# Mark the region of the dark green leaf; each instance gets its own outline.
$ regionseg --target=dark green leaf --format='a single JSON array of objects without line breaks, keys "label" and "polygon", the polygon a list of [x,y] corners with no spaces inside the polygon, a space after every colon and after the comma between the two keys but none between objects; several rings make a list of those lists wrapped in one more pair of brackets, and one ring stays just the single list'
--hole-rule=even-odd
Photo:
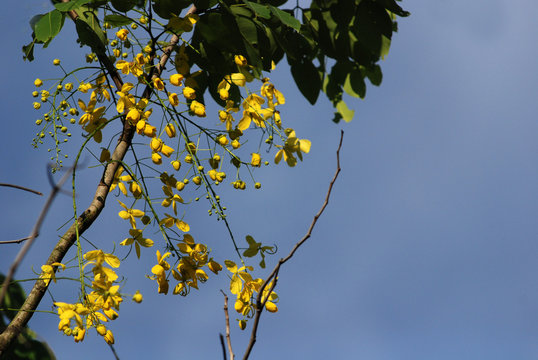
[{"label": "dark green leaf", "polygon": [[87,6],[82,6],[76,10],[79,15],[79,19],[87,23],[88,25],[98,37],[100,41],[103,45],[107,43],[106,35],[102,29],[99,23],[97,16],[97,10],[91,8]]},{"label": "dark green leaf", "polygon": [[73,0],[66,3],[61,2],[59,3],[54,4],[55,8],[61,12],[65,12],[76,9],[77,8],[90,2],[91,0]]},{"label": "dark green leaf", "polygon": [[193,2],[196,7],[197,11],[206,10],[213,7],[214,6],[218,3],[218,0],[194,0]]},{"label": "dark green leaf", "polygon": [[90,46],[94,52],[99,53],[104,52],[105,48],[103,43],[97,33],[83,20],[77,18],[75,22],[76,28],[77,33],[81,42],[81,44]]},{"label": "dark green leaf", "polygon": [[192,0],[153,0],[153,9],[161,18],[166,19],[170,19],[174,15],[179,15],[182,10],[186,8],[192,4]]},{"label": "dark green leaf", "polygon": [[366,93],[366,85],[364,81],[364,77],[359,67],[355,67],[348,75],[344,84],[343,88],[346,93],[352,96],[364,98]]},{"label": "dark green leaf", "polygon": [[245,1],[245,2],[256,14],[258,16],[265,19],[270,19],[271,15],[271,11],[270,10],[267,6],[259,4],[249,1]]},{"label": "dark green leaf", "polygon": [[35,30],[36,40],[43,42],[51,41],[60,31],[63,25],[64,19],[64,14],[58,10],[54,10],[44,15],[35,23]]},{"label": "dark green leaf", "polygon": [[367,67],[365,69],[365,74],[372,84],[378,86],[381,84],[382,80],[382,74],[381,67],[378,65],[373,65],[375,66]]},{"label": "dark green leaf", "polygon": [[131,24],[134,20],[130,18],[123,15],[113,14],[111,15],[106,15],[104,18],[104,22],[108,23],[111,27],[119,27]]},{"label": "dark green leaf", "polygon": [[393,0],[376,0],[376,2],[380,3],[380,4],[393,13],[402,17],[406,17],[410,15],[410,12],[404,10]]},{"label": "dark green leaf", "polygon": [[300,30],[301,25],[300,21],[295,18],[294,16],[287,12],[277,8],[273,6],[269,6],[270,9],[273,14],[277,18],[284,24],[298,31]]},{"label": "dark green leaf", "polygon": [[307,60],[302,62],[297,62],[291,63],[291,72],[294,79],[300,91],[311,104],[315,104],[319,95],[321,88],[321,81],[320,76],[318,70],[311,61]]},{"label": "dark green leaf", "polygon": [[245,17],[241,16],[237,16],[236,19],[238,27],[240,32],[246,41],[247,40],[250,44],[258,44],[257,28],[253,21]]},{"label": "dark green leaf", "polygon": [[122,12],[126,12],[132,9],[136,4],[136,0],[110,0],[110,1],[112,5],[117,11]]},{"label": "dark green leaf", "polygon": [[233,165],[237,168],[239,168],[241,165],[240,159],[239,158],[234,156],[234,157],[231,158],[231,161],[230,161],[232,165]]},{"label": "dark green leaf", "polygon": [[22,47],[23,54],[23,58],[24,60],[33,61],[34,59],[33,51],[34,49],[35,40],[34,39],[31,43]]}]

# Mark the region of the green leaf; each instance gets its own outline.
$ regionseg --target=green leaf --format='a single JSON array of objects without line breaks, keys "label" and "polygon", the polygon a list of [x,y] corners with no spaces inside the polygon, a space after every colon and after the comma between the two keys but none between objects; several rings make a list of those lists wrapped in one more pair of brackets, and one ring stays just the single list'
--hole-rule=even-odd
[{"label": "green leaf", "polygon": [[406,17],[410,15],[410,12],[404,10],[393,0],[377,0],[377,2],[393,13],[402,17]]},{"label": "green leaf", "polygon": [[382,80],[382,74],[381,67],[378,65],[373,65],[375,66],[367,67],[365,69],[365,74],[366,76],[370,81],[373,85],[378,86],[381,84]]},{"label": "green leaf", "polygon": [[240,32],[243,36],[245,40],[246,40],[251,44],[258,44],[258,39],[257,30],[256,26],[253,21],[245,17],[241,16],[237,16],[236,21]]},{"label": "green leaf", "polygon": [[132,9],[136,4],[136,0],[110,0],[110,1],[112,5],[117,11],[122,12],[126,12]]},{"label": "green leaf", "polygon": [[258,16],[265,19],[270,19],[271,15],[271,11],[267,6],[263,5],[253,2],[249,1],[245,1],[245,2],[256,14]]},{"label": "green leaf", "polygon": [[100,49],[104,51],[104,45],[108,43],[105,32],[101,29],[96,13],[97,13],[95,9],[92,9],[86,6],[82,6],[76,10],[79,15],[79,19],[85,22],[91,29],[99,39],[101,43],[102,47],[98,44],[97,50],[92,51],[97,51]]},{"label": "green leaf", "polygon": [[366,93],[366,86],[362,75],[359,68],[355,68],[353,71],[348,74],[344,83],[343,88],[345,92],[349,95],[359,98],[364,98]]},{"label": "green leaf", "polygon": [[34,51],[35,38],[31,43],[22,47],[23,55],[23,59],[25,60],[32,61],[34,60],[33,49]]},{"label": "green leaf", "polygon": [[35,23],[35,33],[37,41],[46,42],[52,40],[60,31],[63,25],[64,19],[64,14],[58,10],[54,10],[44,15]]},{"label": "green leaf", "polygon": [[213,7],[214,6],[218,3],[218,0],[194,0],[193,2],[196,7],[197,11],[206,10]]},{"label": "green leaf", "polygon": [[90,46],[94,52],[99,53],[104,52],[105,48],[103,43],[98,35],[86,21],[77,18],[75,22],[76,28],[77,33],[81,42],[81,44]]},{"label": "green leaf", "polygon": [[73,0],[75,1],[70,1],[66,3],[55,3],[54,5],[56,9],[62,12],[67,12],[75,9],[90,2],[92,0]]},{"label": "green leaf", "polygon": [[130,18],[123,15],[114,14],[112,15],[106,15],[104,18],[104,22],[108,23],[111,27],[119,27],[131,24],[134,20]]},{"label": "green leaf", "polygon": [[303,62],[297,62],[291,63],[291,72],[294,79],[300,91],[311,104],[315,104],[319,95],[322,85],[318,69],[314,66],[312,62],[308,60],[304,60]]},{"label": "green leaf", "polygon": [[153,0],[153,9],[161,18],[166,19],[170,19],[174,15],[179,15],[182,10],[186,8],[192,4],[192,0]]},{"label": "green leaf", "polygon": [[294,16],[287,12],[277,8],[273,6],[269,6],[270,11],[272,12],[275,17],[279,19],[282,23],[298,31],[300,30],[301,25],[300,21],[295,18]]},{"label": "green leaf", "polygon": [[341,101],[336,104],[336,108],[338,112],[346,122],[350,122],[353,118],[354,114],[354,110],[349,109],[346,104],[342,99]]}]

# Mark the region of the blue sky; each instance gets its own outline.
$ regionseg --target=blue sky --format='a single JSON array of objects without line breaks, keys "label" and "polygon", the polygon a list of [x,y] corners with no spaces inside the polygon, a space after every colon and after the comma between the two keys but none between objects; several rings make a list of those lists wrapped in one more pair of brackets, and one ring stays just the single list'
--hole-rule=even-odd
[{"label": "blue sky", "polygon": [[[345,129],[341,174],[328,207],[312,237],[290,262],[283,267],[277,291],[281,298],[277,314],[264,314],[252,358],[367,359],[536,359],[538,355],[538,261],[538,199],[537,132],[538,92],[536,3],[530,0],[466,1],[439,2],[406,0],[401,5],[413,15],[400,21],[388,59],[382,63],[384,78],[381,88],[368,87],[366,100],[347,102],[357,113],[351,124],[332,124],[332,108],[322,95],[314,108],[301,98],[285,67],[271,78],[287,97],[282,118],[303,137],[312,140],[312,151],[297,168],[271,167],[259,171],[264,190],[239,192],[221,186],[231,225],[239,239],[250,233],[259,241],[277,244],[282,257],[304,233],[321,204],[335,167],[335,153],[340,129]],[[220,288],[228,289],[226,276],[215,277],[187,298],[157,295],[154,283],[142,277],[149,272],[154,258],[151,250],[138,262],[131,258],[124,268],[129,272],[128,289],[140,289],[146,297],[142,305],[122,303],[119,319],[112,325],[120,358],[220,358],[219,332],[225,331]],[[20,47],[29,41],[28,18],[49,9],[47,1],[11,2],[1,15],[1,28],[5,34],[1,62],[4,141],[0,145],[4,161],[0,181],[29,186],[45,192],[49,189],[45,171],[47,152],[33,150],[30,144],[35,132],[36,113],[31,107],[34,78],[55,70],[50,61],[59,56],[65,64],[76,64],[80,52],[74,45],[62,46],[60,38],[47,49],[37,51],[35,63],[22,63]],[[107,346],[94,332],[80,345],[56,331],[56,316],[38,313],[29,324],[55,351],[59,358],[113,358]],[[33,195],[1,187],[3,240],[27,236],[44,200]],[[38,240],[16,276],[30,278],[32,264],[38,270],[57,240],[58,229],[72,214],[70,197],[59,196]],[[215,252],[231,253],[223,225],[207,217],[205,206],[193,207],[189,220],[194,238],[207,241]],[[112,199],[87,237],[105,247],[124,239],[127,229],[117,216],[118,207]],[[5,272],[20,246],[4,245],[0,252],[0,271]],[[232,327],[234,351],[242,355],[249,334]],[[52,288],[55,301],[71,301],[75,290],[62,284]],[[93,193],[99,173],[86,169],[79,186]],[[81,192],[78,201],[83,208],[90,198]],[[49,310],[52,302],[48,296],[40,309]]]}]

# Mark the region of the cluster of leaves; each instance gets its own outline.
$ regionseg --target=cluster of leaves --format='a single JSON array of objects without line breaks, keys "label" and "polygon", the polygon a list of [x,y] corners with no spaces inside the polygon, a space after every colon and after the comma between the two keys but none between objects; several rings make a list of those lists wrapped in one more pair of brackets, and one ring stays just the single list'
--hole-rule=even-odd
[{"label": "cluster of leaves", "polygon": [[[311,104],[315,104],[321,91],[325,93],[336,108],[334,121],[350,121],[355,113],[347,107],[343,99],[344,92],[354,97],[364,98],[366,91],[365,78],[375,85],[381,84],[382,76],[378,61],[387,55],[393,32],[397,30],[396,16],[409,16],[394,0],[312,0],[310,6],[304,7],[298,4],[291,10],[279,9],[287,0],[197,0],[193,1],[153,0],[151,4],[153,12],[163,19],[163,24],[167,21],[166,30],[175,33],[181,33],[185,26],[177,17],[183,10],[194,4],[200,18],[195,28],[191,43],[186,52],[190,68],[195,65],[202,70],[196,79],[200,87],[200,97],[208,89],[214,99],[220,104],[225,105],[214,89],[223,76],[232,72],[233,57],[237,54],[244,54],[256,78],[282,60],[285,54],[293,77],[300,91]],[[33,42],[23,48],[26,58],[32,61],[34,44],[41,43],[45,46],[60,32],[64,22],[65,14],[70,10],[76,10],[82,15],[76,21],[76,29],[81,43],[91,46],[95,53],[103,52],[107,41],[97,14],[99,8],[109,9],[112,13],[103,19],[112,26],[125,26],[131,24],[134,20],[122,14],[135,8],[147,6],[144,0],[75,0],[65,3],[54,0],[56,9],[46,14],[36,16],[31,21]],[[230,98],[237,102],[240,94],[233,92]]]}]

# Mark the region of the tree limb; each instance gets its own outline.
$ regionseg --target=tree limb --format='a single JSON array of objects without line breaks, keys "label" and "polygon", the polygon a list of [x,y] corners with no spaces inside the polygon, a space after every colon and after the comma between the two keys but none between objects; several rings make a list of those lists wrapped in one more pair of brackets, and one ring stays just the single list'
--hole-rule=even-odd
[{"label": "tree limb", "polygon": [[225,315],[226,331],[226,337],[229,355],[230,356],[230,360],[234,360],[235,356],[232,349],[232,345],[231,341],[230,332],[229,311],[228,313],[228,298],[225,292],[221,290],[221,291],[224,296],[224,311]]},{"label": "tree limb", "polygon": [[[49,265],[55,262],[60,262],[77,239],[77,227],[79,236],[92,225],[103,209],[115,174],[130,147],[136,128],[128,121],[123,121],[123,129],[116,146],[111,156],[111,161],[107,163],[102,176],[90,205],[69,228],[60,239],[52,251],[46,263]],[[0,335],[0,354],[6,349],[16,336],[18,336],[33,314],[33,310],[37,308],[48,287],[43,280],[37,280],[20,310],[7,327]],[[158,65],[154,69],[153,76],[160,76],[171,53],[179,41],[179,37],[175,35],[170,39],[170,44],[166,47]],[[113,65],[105,54],[96,54],[103,64],[116,85],[120,89],[123,82]],[[151,87],[148,83],[142,96],[147,98],[151,93]],[[75,21],[79,15],[74,11],[70,11],[69,16]],[[193,5],[186,13],[191,14],[197,10]],[[69,2],[69,0],[62,0],[62,2]]]},{"label": "tree limb", "polygon": [[[254,319],[253,328],[251,334],[250,340],[244,355],[243,360],[247,360],[256,341],[256,336],[260,318],[264,307],[269,298],[269,294],[273,291],[277,283],[280,267],[286,262],[291,259],[300,246],[309,238],[319,218],[324,211],[329,201],[333,186],[341,170],[340,165],[340,160],[339,155],[342,144],[344,132],[342,130],[339,144],[336,153],[337,168],[333,178],[330,183],[324,202],[321,208],[315,216],[307,232],[301,240],[297,242],[291,251],[285,258],[281,258],[269,276],[262,285],[258,293],[256,300],[256,313]],[[271,281],[272,283],[267,295],[264,300],[263,298],[264,290]]]}]

